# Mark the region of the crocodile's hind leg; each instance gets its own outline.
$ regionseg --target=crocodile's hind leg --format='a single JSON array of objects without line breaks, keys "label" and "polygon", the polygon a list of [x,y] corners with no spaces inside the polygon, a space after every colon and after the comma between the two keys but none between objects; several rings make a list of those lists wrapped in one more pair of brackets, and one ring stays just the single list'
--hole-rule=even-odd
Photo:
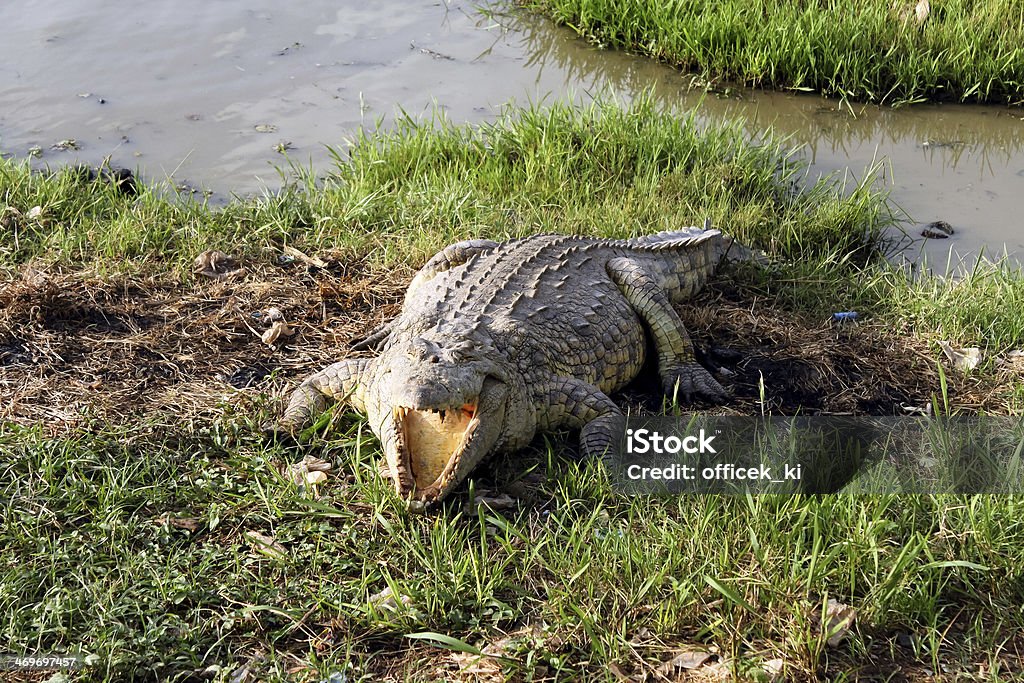
[{"label": "crocodile's hind leg", "polygon": [[543,431],[561,427],[581,429],[580,440],[582,455],[603,457],[622,435],[624,427],[624,415],[612,400],[595,386],[577,379],[560,377],[539,389],[537,404],[541,409],[539,413],[539,426]]},{"label": "crocodile's hind leg", "polygon": [[351,359],[335,363],[305,379],[292,394],[284,414],[273,430],[295,434],[310,422],[313,417],[326,409],[328,399],[346,402],[359,412],[365,412],[365,390],[363,378],[371,359]]},{"label": "crocodile's hind leg", "polygon": [[366,337],[352,345],[352,350],[369,350],[380,351],[384,343],[390,335],[395,323],[394,319],[383,324],[378,327]]},{"label": "crocodile's hind leg", "polygon": [[667,295],[638,263],[628,258],[621,257],[610,260],[606,268],[609,275],[622,292],[630,304],[647,325],[653,337],[658,357],[658,369],[666,394],[671,397],[678,395],[688,402],[694,395],[717,402],[724,402],[729,394],[695,359],[692,343],[678,314],[673,308]]}]

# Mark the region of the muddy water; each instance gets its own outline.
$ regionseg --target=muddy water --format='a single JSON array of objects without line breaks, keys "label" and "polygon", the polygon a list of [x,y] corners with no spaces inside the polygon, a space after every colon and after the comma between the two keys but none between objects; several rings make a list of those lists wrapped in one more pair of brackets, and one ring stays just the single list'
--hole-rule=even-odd
[{"label": "muddy water", "polygon": [[221,197],[254,192],[281,184],[276,167],[289,162],[325,170],[331,163],[325,144],[337,145],[359,128],[391,120],[398,106],[413,116],[428,116],[436,104],[455,122],[493,119],[503,103],[577,98],[611,90],[624,100],[649,87],[664,106],[679,112],[697,106],[703,121],[740,118],[753,137],[769,127],[803,145],[813,174],[850,170],[857,177],[876,160],[884,163],[885,181],[895,202],[914,219],[906,227],[915,236],[920,224],[942,219],[957,229],[950,240],[916,240],[910,252],[923,252],[938,269],[962,256],[1010,254],[1024,260],[1024,235],[1019,204],[1024,191],[1024,111],[945,105],[893,110],[839,103],[812,96],[740,90],[723,97],[688,91],[689,77],[641,58],[594,49],[540,18],[481,17],[468,2],[306,1],[299,15],[267,0],[209,2],[182,0],[173,4],[67,0],[0,4],[0,150],[18,157],[41,154],[36,163],[57,165],[78,160],[94,164],[110,155],[113,164],[136,168],[148,179],[212,190]]}]

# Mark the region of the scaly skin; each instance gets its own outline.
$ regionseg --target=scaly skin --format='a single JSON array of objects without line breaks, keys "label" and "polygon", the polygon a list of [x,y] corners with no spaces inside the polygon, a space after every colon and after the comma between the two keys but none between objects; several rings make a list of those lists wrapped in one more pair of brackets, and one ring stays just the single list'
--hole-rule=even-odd
[{"label": "scaly skin", "polygon": [[608,396],[634,379],[644,362],[647,334],[653,341],[665,393],[688,400],[695,395],[722,402],[728,394],[695,360],[689,336],[672,305],[699,292],[733,241],[714,230],[689,228],[627,240],[601,240],[574,236],[542,235],[500,244],[485,240],[462,241],[438,253],[420,270],[409,287],[401,314],[363,343],[380,351],[375,358],[340,361],[306,379],[292,396],[278,427],[294,433],[325,407],[327,398],[343,401],[368,416],[370,426],[381,442],[397,492],[419,507],[443,498],[490,453],[524,448],[538,432],[564,427],[581,429],[581,447],[585,455],[602,455],[620,434],[623,414]]}]

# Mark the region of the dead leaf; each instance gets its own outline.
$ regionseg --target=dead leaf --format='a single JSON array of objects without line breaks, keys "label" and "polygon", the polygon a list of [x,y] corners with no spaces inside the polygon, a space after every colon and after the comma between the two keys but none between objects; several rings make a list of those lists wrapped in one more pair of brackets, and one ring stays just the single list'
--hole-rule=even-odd
[{"label": "dead leaf", "polygon": [[[310,455],[306,455],[302,460],[288,465],[283,474],[286,479],[297,486],[301,486],[312,483],[321,483],[327,479],[327,474],[332,468],[332,463]],[[321,475],[322,477],[313,476],[311,475]]]},{"label": "dead leaf", "polygon": [[332,468],[332,463],[313,456],[308,455],[302,460],[310,471],[329,472]]},{"label": "dead leaf", "polygon": [[406,595],[402,595],[396,598],[390,586],[388,586],[380,592],[370,597],[368,602],[378,608],[393,611],[398,610],[399,606],[407,607],[411,606],[413,602],[411,598]]},{"label": "dead leaf", "polygon": [[228,679],[229,683],[247,683],[252,673],[252,668],[248,663],[234,670]]},{"label": "dead leaf", "polygon": [[274,321],[284,320],[284,316],[282,311],[276,307],[272,307],[267,310],[265,314],[269,320]]},{"label": "dead leaf", "polygon": [[0,227],[7,229],[16,228],[22,215],[20,211],[12,206],[5,206],[4,208],[0,213]]},{"label": "dead leaf", "polygon": [[954,367],[961,371],[966,372],[974,369],[980,364],[983,359],[983,354],[978,347],[955,348],[949,343],[941,340],[939,344],[945,354]]},{"label": "dead leaf", "polygon": [[673,675],[682,670],[691,670],[700,667],[713,658],[715,654],[703,648],[681,650],[673,659],[663,663],[657,668],[658,672],[668,676]]},{"label": "dead leaf", "polygon": [[200,529],[203,524],[201,520],[194,518],[179,518],[171,517],[168,513],[159,517],[154,521],[161,525],[168,525],[172,527],[186,530],[190,532],[195,532]]},{"label": "dead leaf", "polygon": [[26,214],[29,219],[37,219],[41,217],[43,213],[43,210],[41,206],[37,205],[32,207]]},{"label": "dead leaf", "polygon": [[22,279],[27,285],[33,288],[40,288],[46,285],[50,277],[46,273],[31,266],[25,266],[22,272]]},{"label": "dead leaf", "polygon": [[277,542],[274,538],[255,531],[247,531],[244,535],[247,540],[252,544],[254,550],[272,559],[285,559],[288,555],[287,550],[284,546]]},{"label": "dead leaf", "polygon": [[253,127],[257,132],[264,133],[269,133],[277,131],[277,126],[272,124],[258,124]]},{"label": "dead leaf", "polygon": [[856,617],[856,612],[854,608],[830,598],[826,607],[826,617],[827,621],[825,631],[828,638],[827,643],[830,647],[837,647],[848,634]]},{"label": "dead leaf", "polygon": [[301,251],[288,245],[286,245],[281,248],[284,253],[309,265],[317,268],[324,269],[328,268],[328,263],[318,258],[309,256]]},{"label": "dead leaf", "polygon": [[503,674],[499,661],[492,657],[460,652],[452,652],[452,659],[458,668],[460,674],[467,676],[476,683],[504,683],[507,679]]},{"label": "dead leaf", "polygon": [[904,413],[912,415],[930,416],[932,411],[932,406],[929,402],[923,406],[919,406],[909,405],[901,403],[900,405]]},{"label": "dead leaf", "polygon": [[652,634],[649,628],[645,627],[642,627],[630,638],[629,643],[633,645],[645,645],[650,643],[650,641],[656,638],[652,638]]},{"label": "dead leaf", "polygon": [[493,511],[505,510],[514,508],[518,505],[518,501],[504,492],[496,496],[491,496],[483,494],[475,496],[474,503],[477,506],[484,506]]},{"label": "dead leaf", "polygon": [[201,253],[194,261],[193,273],[216,279],[221,279],[235,275],[242,271],[236,259],[218,250],[208,250]]},{"label": "dead leaf", "polygon": [[327,481],[328,477],[327,473],[316,471],[306,473],[305,478],[305,483],[312,485],[317,485]]},{"label": "dead leaf", "polygon": [[781,659],[777,658],[763,662],[762,666],[763,670],[774,680],[782,677],[782,675],[785,669],[785,661]]},{"label": "dead leaf", "polygon": [[930,13],[930,4],[929,0],[919,0],[915,8],[915,20],[919,25],[924,23],[927,19]]},{"label": "dead leaf", "polygon": [[263,333],[261,340],[264,344],[272,345],[282,336],[290,336],[295,333],[289,327],[286,321],[278,320],[272,324],[270,328]]}]

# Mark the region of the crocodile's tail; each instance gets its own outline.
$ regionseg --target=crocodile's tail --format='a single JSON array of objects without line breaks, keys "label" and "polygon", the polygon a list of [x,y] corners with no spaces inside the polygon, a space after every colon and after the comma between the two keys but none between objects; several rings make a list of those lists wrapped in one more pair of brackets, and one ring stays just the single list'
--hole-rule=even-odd
[{"label": "crocodile's tail", "polygon": [[764,254],[738,242],[733,238],[712,227],[710,219],[706,219],[703,227],[692,226],[638,237],[626,241],[630,247],[646,251],[667,251],[691,249],[703,243],[708,260],[715,265],[724,259],[730,261],[750,261],[763,264],[767,262]]},{"label": "crocodile's tail", "polygon": [[754,251],[738,243],[732,238],[711,227],[708,219],[703,227],[690,227],[653,234],[626,241],[628,247],[640,261],[647,272],[652,275],[672,300],[678,302],[689,298],[699,291],[715,272],[723,260],[737,260],[758,259]]},{"label": "crocodile's tail", "polygon": [[635,249],[646,251],[668,251],[690,248],[717,237],[719,242],[726,239],[719,230],[710,228],[710,221],[706,221],[705,228],[695,227],[688,227],[646,235],[623,241],[623,245]]}]

